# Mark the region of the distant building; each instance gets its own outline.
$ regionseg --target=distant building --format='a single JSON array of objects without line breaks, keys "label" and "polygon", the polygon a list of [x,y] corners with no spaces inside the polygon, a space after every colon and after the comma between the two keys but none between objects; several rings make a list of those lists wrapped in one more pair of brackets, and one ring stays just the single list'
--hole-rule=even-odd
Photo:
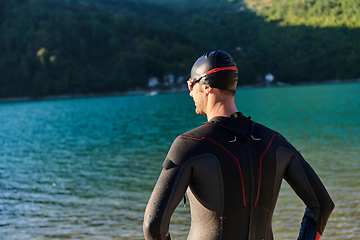
[{"label": "distant building", "polygon": [[274,79],[274,76],[270,73],[269,73],[265,75],[265,80],[267,83],[271,83]]},{"label": "distant building", "polygon": [[173,86],[173,85],[175,81],[175,76],[173,74],[169,73],[168,73],[164,75],[164,86]]},{"label": "distant building", "polygon": [[159,85],[159,81],[158,80],[156,77],[153,77],[149,79],[148,82],[148,87],[153,88]]}]

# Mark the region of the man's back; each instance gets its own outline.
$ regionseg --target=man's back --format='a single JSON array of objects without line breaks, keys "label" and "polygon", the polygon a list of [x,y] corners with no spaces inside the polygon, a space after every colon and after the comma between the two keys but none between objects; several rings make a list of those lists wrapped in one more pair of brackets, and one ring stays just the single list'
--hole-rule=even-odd
[{"label": "man's back", "polygon": [[279,134],[261,125],[251,121],[240,113],[235,113],[230,118],[224,117],[215,117],[200,127],[179,136],[174,142],[163,165],[163,170],[156,185],[145,214],[144,229],[146,239],[165,239],[171,215],[182,198],[187,188],[191,211],[191,228],[188,239],[273,239],[271,220],[280,188],[282,179],[285,178],[307,205],[315,222],[322,218],[322,226],[315,226],[316,230],[322,232],[332,208],[332,201],[316,175],[311,168],[296,150]]}]

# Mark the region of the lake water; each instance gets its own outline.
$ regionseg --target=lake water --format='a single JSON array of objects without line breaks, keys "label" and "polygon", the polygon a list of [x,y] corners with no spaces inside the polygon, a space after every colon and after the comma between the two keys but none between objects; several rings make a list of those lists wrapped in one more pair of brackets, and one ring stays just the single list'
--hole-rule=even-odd
[{"label": "lake water", "polygon": [[[176,136],[203,123],[207,118],[195,114],[193,101],[187,93],[172,93],[153,96],[128,96],[7,103],[0,104],[0,239],[122,239],[126,240],[143,239],[142,230],[143,213],[169,147]],[[336,204],[322,239],[360,239],[360,83],[347,84],[304,86],[296,87],[241,89],[237,91],[236,98],[238,109],[254,120],[279,131],[295,145],[317,172]],[[296,239],[304,209],[304,205],[284,181],[273,220],[275,239]],[[173,239],[185,239],[190,224],[189,205],[180,204],[173,216],[171,228]]]}]

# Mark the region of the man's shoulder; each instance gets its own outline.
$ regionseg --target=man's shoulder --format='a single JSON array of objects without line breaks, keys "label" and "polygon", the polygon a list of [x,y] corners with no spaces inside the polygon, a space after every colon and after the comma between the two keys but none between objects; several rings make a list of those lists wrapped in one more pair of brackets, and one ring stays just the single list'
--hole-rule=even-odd
[{"label": "man's shoulder", "polygon": [[252,122],[252,128],[254,132],[260,132],[258,131],[265,133],[274,134],[278,134],[280,133],[272,129],[271,128],[257,122],[253,121]]},{"label": "man's shoulder", "polygon": [[193,138],[197,139],[198,138],[200,139],[206,136],[211,133],[214,127],[215,126],[213,126],[207,122],[195,128],[181,134],[177,137],[183,138],[190,137],[188,138]]},{"label": "man's shoulder", "polygon": [[279,132],[259,123],[253,121],[252,126],[252,135],[253,139],[261,139],[265,141],[255,141],[258,142],[262,142],[266,144],[269,142],[276,142],[275,146],[281,146],[289,148],[294,148],[290,142],[280,133]]},{"label": "man's shoulder", "polygon": [[209,142],[204,140],[209,138],[210,134],[213,132],[212,129],[214,127],[208,124],[204,124],[200,126],[184,133],[179,135],[174,141],[171,146],[168,152],[166,159],[170,160],[178,165],[181,165],[185,161],[196,155],[206,152],[204,149],[208,149],[207,147]]}]

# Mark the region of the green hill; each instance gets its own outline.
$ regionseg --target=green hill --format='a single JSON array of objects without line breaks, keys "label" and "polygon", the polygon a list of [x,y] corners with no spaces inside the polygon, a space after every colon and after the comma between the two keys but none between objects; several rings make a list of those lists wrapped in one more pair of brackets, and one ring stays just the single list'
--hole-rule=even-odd
[{"label": "green hill", "polygon": [[360,1],[352,0],[291,0],[293,1],[285,0],[245,0],[249,7],[263,17],[268,21],[274,20],[279,21],[279,25],[284,26],[301,26],[301,25],[317,27],[340,27],[342,26],[350,28],[360,28]]},{"label": "green hill", "polygon": [[271,72],[277,81],[292,83],[338,79],[360,78],[358,67],[360,50],[359,44],[360,34],[358,16],[359,3],[355,0],[333,1],[327,5],[324,1],[294,1],[248,0],[244,1],[208,0],[191,1],[187,0],[175,0],[171,1],[159,0],[94,0],[90,1],[64,0],[0,0],[0,98],[28,96],[35,98],[50,95],[120,92],[138,88],[146,89],[149,77],[157,77],[161,82],[165,74],[170,73],[177,77],[188,77],[191,66],[198,56],[207,51],[221,49],[230,53],[238,63],[240,84],[256,84],[262,81],[265,74]]}]

